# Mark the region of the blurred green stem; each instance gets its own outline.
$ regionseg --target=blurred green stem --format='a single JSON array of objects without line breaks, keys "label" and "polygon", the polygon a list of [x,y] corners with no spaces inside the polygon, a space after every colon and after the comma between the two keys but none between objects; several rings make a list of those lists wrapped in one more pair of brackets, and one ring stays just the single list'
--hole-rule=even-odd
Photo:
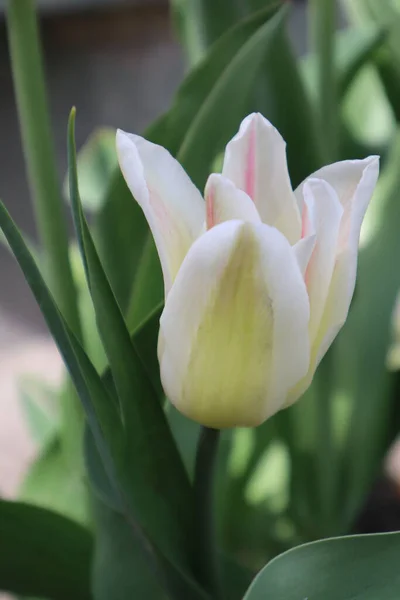
[{"label": "blurred green stem", "polygon": [[332,392],[334,388],[334,346],[327,353],[318,368],[317,383],[316,412],[317,416],[316,423],[317,428],[316,437],[316,456],[318,479],[319,505],[318,535],[326,537],[336,533],[336,493],[337,471],[338,467],[333,432]]},{"label": "blurred green stem", "polygon": [[[7,26],[10,56],[20,127],[29,182],[33,200],[36,221],[44,259],[46,281],[64,317],[75,334],[82,340],[77,294],[70,266],[67,228],[63,213],[63,203],[57,173],[46,94],[40,39],[34,1],[30,0],[9,0],[7,6]],[[77,461],[81,462],[81,443],[83,428],[83,413],[78,399],[69,379],[65,384],[61,393],[63,440],[65,455],[72,466],[77,467]]]},{"label": "blurred green stem", "polygon": [[316,54],[317,72],[318,121],[319,131],[325,153],[325,162],[332,162],[336,160],[338,152],[338,125],[337,84],[334,60],[336,21],[336,0],[309,0],[309,28],[310,50]]},{"label": "blurred green stem", "polygon": [[10,57],[24,153],[39,235],[46,263],[46,279],[61,311],[76,335],[80,336],[80,325],[76,293],[69,260],[67,228],[63,215],[63,204],[58,179],[47,103],[39,34],[34,2],[33,0],[9,0],[7,7],[7,25]]},{"label": "blurred green stem", "polygon": [[195,495],[194,502],[195,533],[196,545],[196,571],[200,582],[214,599],[219,599],[221,594],[219,580],[214,507],[214,477],[220,434],[219,430],[206,427],[202,427],[200,434],[197,450],[195,467],[194,490]]}]

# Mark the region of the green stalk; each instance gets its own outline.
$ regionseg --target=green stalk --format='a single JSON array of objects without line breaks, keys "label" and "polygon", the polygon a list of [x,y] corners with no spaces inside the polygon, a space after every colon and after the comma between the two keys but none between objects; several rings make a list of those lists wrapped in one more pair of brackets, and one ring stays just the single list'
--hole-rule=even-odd
[{"label": "green stalk", "polygon": [[75,286],[73,281],[68,252],[68,238],[66,225],[63,214],[63,207],[55,160],[46,94],[40,42],[34,0],[9,0],[7,7],[7,26],[10,57],[24,154],[39,236],[46,262],[46,279],[62,313],[75,333],[80,337],[80,324]]},{"label": "green stalk", "polygon": [[[63,214],[63,203],[57,173],[46,93],[41,46],[34,0],[8,0],[7,9],[7,27],[10,56],[23,148],[33,202],[36,222],[44,260],[46,280],[61,312],[78,339],[82,339],[81,327],[78,308],[77,294],[70,265],[67,229]],[[83,412],[70,380],[66,379],[61,392],[62,430],[62,441],[66,458],[71,466],[80,469],[81,460],[81,445],[78,441],[83,439]]]},{"label": "green stalk", "polygon": [[333,403],[332,393],[334,386],[334,347],[329,350],[319,366],[319,371],[316,378],[317,386],[316,409],[316,424],[317,428],[316,437],[317,444],[316,449],[316,461],[317,471],[319,508],[318,515],[319,535],[327,537],[335,534],[337,522],[336,515],[337,508],[336,504],[337,490],[337,452],[335,447],[333,431]]},{"label": "green stalk", "polygon": [[334,60],[336,21],[336,0],[309,0],[309,26],[310,50],[316,54],[317,66],[317,79],[318,115],[320,135],[325,151],[325,162],[332,162],[337,159],[339,138],[339,128],[337,94],[337,81]]},{"label": "green stalk", "polygon": [[214,477],[220,431],[212,428],[202,427],[197,448],[194,484],[194,509],[195,525],[194,529],[196,542],[196,572],[200,582],[215,600],[221,597],[221,591],[219,579],[214,508]]}]

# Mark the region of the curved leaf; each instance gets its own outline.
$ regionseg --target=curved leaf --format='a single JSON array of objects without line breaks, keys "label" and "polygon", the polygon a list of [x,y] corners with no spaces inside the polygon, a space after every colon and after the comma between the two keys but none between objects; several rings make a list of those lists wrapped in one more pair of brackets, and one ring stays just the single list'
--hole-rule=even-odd
[{"label": "curved leaf", "polygon": [[26,595],[45,597],[54,600],[91,600],[90,575],[92,552],[92,537],[86,529],[69,519],[45,509],[18,502],[9,502],[0,500],[0,590]]},{"label": "curved leaf", "polygon": [[400,584],[400,571],[397,566],[400,548],[400,533],[392,533],[331,539],[304,545],[289,551],[271,561],[257,576],[245,595],[244,600],[264,600],[269,597],[276,600],[393,600],[399,596]]}]

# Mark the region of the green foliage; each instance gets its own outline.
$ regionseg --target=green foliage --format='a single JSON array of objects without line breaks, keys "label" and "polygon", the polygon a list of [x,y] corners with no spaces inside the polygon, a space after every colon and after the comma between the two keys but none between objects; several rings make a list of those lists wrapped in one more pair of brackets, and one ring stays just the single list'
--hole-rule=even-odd
[{"label": "green foliage", "polygon": [[58,433],[44,444],[39,455],[30,467],[19,492],[19,500],[35,505],[52,510],[86,525],[89,520],[88,501],[86,484],[84,474],[79,470],[72,468],[66,458]]},{"label": "green foliage", "polygon": [[297,600],[301,599],[324,600],[393,600],[397,597],[400,586],[400,577],[398,567],[398,552],[400,534],[393,533],[332,539],[308,544],[292,550],[276,558],[267,565],[256,578],[245,595],[244,600],[263,600],[270,596],[276,600]]},{"label": "green foliage", "polygon": [[21,404],[28,427],[33,438],[40,446],[45,444],[53,435],[58,425],[58,407],[56,404],[56,390],[39,380],[25,377],[18,382],[19,388],[19,395]]},{"label": "green foliage", "polygon": [[69,132],[69,157],[70,191],[75,225],[85,271],[95,309],[98,327],[109,360],[124,428],[124,457],[114,456],[118,460],[119,476],[123,479],[126,492],[143,525],[168,556],[187,566],[188,550],[186,546],[190,520],[190,491],[187,479],[172,437],[166,422],[163,410],[132,342],[122,314],[103,270],[81,207],[77,178],[74,133],[74,113],[71,113]]},{"label": "green foliage", "polygon": [[92,549],[92,537],[86,529],[70,520],[51,511],[21,503],[0,500],[0,589],[18,594],[44,597],[54,600],[88,600],[92,598],[90,590],[90,568]]},{"label": "green foliage", "polygon": [[[373,200],[368,218],[365,245],[360,254],[356,295],[351,313],[338,343],[346,393],[350,395],[352,406],[344,458],[345,477],[343,484],[347,498],[347,517],[351,520],[367,492],[372,480],[380,465],[385,452],[397,433],[392,431],[391,424],[397,401],[394,378],[386,369],[386,358],[391,334],[390,329],[393,309],[400,284],[400,274],[392,265],[392,257],[400,254],[400,247],[398,230],[400,221],[399,185],[400,137],[397,133]],[[364,350],[361,355],[357,350],[361,344]]]}]

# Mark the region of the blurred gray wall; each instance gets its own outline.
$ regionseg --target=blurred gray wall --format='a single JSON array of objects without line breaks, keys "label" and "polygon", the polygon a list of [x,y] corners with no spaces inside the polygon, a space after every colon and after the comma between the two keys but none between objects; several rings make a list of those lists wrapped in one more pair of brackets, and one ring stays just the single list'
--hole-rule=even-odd
[{"label": "blurred gray wall", "polygon": [[[73,11],[68,1],[68,11],[61,10],[65,2],[47,0],[47,4],[59,5],[57,11],[42,11],[41,19],[49,97],[60,179],[64,177],[66,166],[66,127],[69,111],[74,104],[77,108],[77,142],[79,147],[95,127],[106,125],[139,132],[167,107],[183,73],[183,61],[181,52],[171,30],[167,4],[128,2],[109,1],[106,9]],[[4,20],[0,26],[0,196],[6,203],[15,219],[25,232],[34,235],[33,217],[25,173],[8,54]],[[42,320],[29,291],[14,262],[5,249],[0,248],[0,269],[2,284],[0,288],[0,308],[32,327],[43,327]],[[80,0],[81,9],[87,3]]]}]

